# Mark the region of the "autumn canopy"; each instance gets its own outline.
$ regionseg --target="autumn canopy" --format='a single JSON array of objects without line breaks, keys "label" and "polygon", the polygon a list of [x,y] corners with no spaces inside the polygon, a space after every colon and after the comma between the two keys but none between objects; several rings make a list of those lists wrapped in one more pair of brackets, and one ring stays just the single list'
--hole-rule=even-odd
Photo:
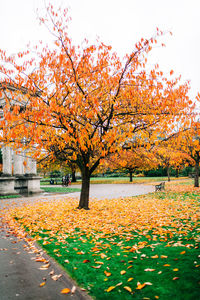
[{"label": "autumn canopy", "polygon": [[34,149],[35,158],[47,155],[52,161],[57,158],[75,163],[81,171],[82,177],[82,187],[79,208],[89,209],[89,192],[90,176],[106,156],[116,153],[131,141],[135,141],[135,147],[139,146],[148,147],[150,141],[161,139],[169,132],[173,131],[175,124],[182,122],[189,122],[183,117],[189,114],[192,104],[187,95],[188,89],[188,82],[180,86],[179,79],[173,77],[171,72],[170,79],[165,77],[158,67],[147,71],[147,57],[153,46],[163,33],[157,30],[156,35],[149,39],[141,39],[133,48],[133,52],[120,59],[110,46],[105,45],[98,40],[93,46],[85,40],[81,47],[73,45],[72,40],[68,35],[69,16],[67,10],[55,12],[52,6],[48,6],[46,17],[40,20],[50,30],[55,41],[54,48],[40,44],[33,50],[37,57],[32,57],[33,49],[20,53],[15,57],[8,57],[4,51],[0,52],[1,59],[4,63],[0,67],[4,83],[8,83],[20,90],[21,87],[26,88],[26,93],[18,97],[18,104],[12,105],[10,93],[7,99],[2,126],[4,130],[4,139],[20,146]]}]

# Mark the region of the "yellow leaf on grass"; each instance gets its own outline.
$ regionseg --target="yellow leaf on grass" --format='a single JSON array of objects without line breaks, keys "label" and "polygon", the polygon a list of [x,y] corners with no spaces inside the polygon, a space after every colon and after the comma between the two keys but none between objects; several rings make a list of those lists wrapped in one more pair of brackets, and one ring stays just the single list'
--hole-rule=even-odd
[{"label": "yellow leaf on grass", "polygon": [[165,264],[162,266],[170,266],[170,264]]},{"label": "yellow leaf on grass", "polygon": [[108,256],[103,253],[101,253],[100,256],[102,259],[106,257]]},{"label": "yellow leaf on grass", "polygon": [[129,278],[127,281],[129,282],[133,280],[133,278]]},{"label": "yellow leaf on grass", "polygon": [[141,290],[139,289],[143,289],[146,285],[145,283],[143,284],[139,284],[141,283],[138,284],[136,289]]},{"label": "yellow leaf on grass", "polygon": [[104,271],[104,273],[107,277],[111,276],[111,273],[106,271]]},{"label": "yellow leaf on grass", "polygon": [[180,271],[178,270],[180,269],[177,268],[173,269],[173,271]]},{"label": "yellow leaf on grass", "polygon": [[123,275],[127,272],[124,270],[123,270],[119,273],[122,275]]},{"label": "yellow leaf on grass", "polygon": [[128,286],[124,286],[124,289],[131,293],[132,291],[132,289]]},{"label": "yellow leaf on grass", "polygon": [[152,256],[150,257],[152,258],[155,259],[153,258],[158,258],[160,256],[157,255]]},{"label": "yellow leaf on grass", "polygon": [[180,254],[182,255],[186,253],[186,251],[182,251]]},{"label": "yellow leaf on grass", "polygon": [[71,292],[72,291],[68,288],[65,288],[61,290],[61,294],[67,294]]},{"label": "yellow leaf on grass", "polygon": [[108,292],[112,291],[115,287],[116,286],[110,286],[106,291]]}]

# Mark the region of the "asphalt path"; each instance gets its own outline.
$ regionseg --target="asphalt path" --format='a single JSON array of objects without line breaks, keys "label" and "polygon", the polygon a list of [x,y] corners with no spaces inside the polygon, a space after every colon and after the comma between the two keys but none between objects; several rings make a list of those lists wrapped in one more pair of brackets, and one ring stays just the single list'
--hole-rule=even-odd
[{"label": "asphalt path", "polygon": [[[91,298],[83,291],[76,284],[56,262],[52,259],[36,244],[35,246],[31,246],[21,238],[19,239],[6,224],[1,224],[1,217],[3,214],[3,208],[9,207],[9,205],[22,205],[26,203],[33,203],[38,200],[48,201],[53,199],[55,200],[64,197],[79,198],[81,192],[74,192],[76,193],[51,195],[46,193],[33,197],[25,197],[13,199],[5,199],[0,200],[0,300],[11,300],[15,299],[26,300],[53,300],[62,299],[87,300]],[[91,184],[90,193],[90,200],[99,199],[108,199],[134,196],[149,193],[154,191],[154,186],[138,184]],[[74,293],[65,294],[61,294],[61,290],[65,288],[70,289]],[[58,280],[54,280],[54,275],[58,275]],[[40,268],[46,264],[47,268]],[[40,261],[42,256],[44,262]],[[76,187],[80,187],[78,184]]]}]

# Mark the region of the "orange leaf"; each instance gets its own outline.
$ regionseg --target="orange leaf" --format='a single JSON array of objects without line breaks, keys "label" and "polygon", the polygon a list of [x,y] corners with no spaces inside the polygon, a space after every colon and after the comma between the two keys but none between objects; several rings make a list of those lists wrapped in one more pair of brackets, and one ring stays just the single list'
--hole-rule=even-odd
[{"label": "orange leaf", "polygon": [[46,284],[46,282],[42,282],[42,284],[41,282],[39,286],[42,287]]},{"label": "orange leaf", "polygon": [[104,271],[104,273],[107,277],[111,276],[111,273],[106,271]]},{"label": "orange leaf", "polygon": [[186,251],[182,251],[180,254],[182,255],[186,253]]},{"label": "orange leaf", "polygon": [[124,289],[131,293],[132,291],[132,289],[128,286],[124,286]]},{"label": "orange leaf", "polygon": [[157,255],[152,256],[150,257],[152,258],[155,259],[153,258],[158,258],[160,256]]},{"label": "orange leaf", "polygon": [[143,289],[146,285],[145,283],[143,284],[139,284],[141,283],[138,284],[136,289],[141,290],[139,289]]},{"label": "orange leaf", "polygon": [[123,275],[127,272],[124,270],[123,270],[119,273],[122,275]]},{"label": "orange leaf", "polygon": [[112,291],[115,287],[116,286],[110,286],[106,291],[108,292]]},{"label": "orange leaf", "polygon": [[83,263],[87,263],[91,261],[87,259],[86,258],[83,262]]},{"label": "orange leaf", "polygon": [[71,292],[72,291],[68,288],[65,288],[61,290],[61,294],[67,294]]}]

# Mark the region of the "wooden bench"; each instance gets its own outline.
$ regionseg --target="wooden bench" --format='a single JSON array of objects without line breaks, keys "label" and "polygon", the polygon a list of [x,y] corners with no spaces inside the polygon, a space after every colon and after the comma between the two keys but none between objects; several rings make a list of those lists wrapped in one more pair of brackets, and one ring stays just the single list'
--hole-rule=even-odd
[{"label": "wooden bench", "polygon": [[165,182],[161,182],[160,184],[156,185],[155,186],[155,191],[161,191],[165,189]]}]

